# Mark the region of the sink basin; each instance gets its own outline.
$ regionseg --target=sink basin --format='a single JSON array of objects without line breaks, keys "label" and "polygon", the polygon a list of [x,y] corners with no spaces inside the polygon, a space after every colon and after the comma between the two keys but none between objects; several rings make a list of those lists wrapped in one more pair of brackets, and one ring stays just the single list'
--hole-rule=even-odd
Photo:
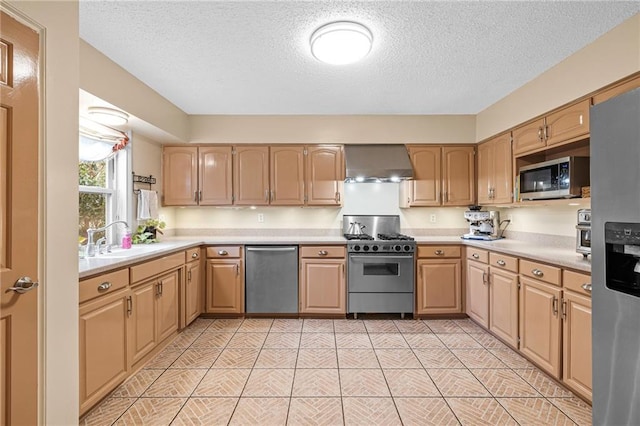
[{"label": "sink basin", "polygon": [[130,249],[115,248],[109,253],[96,254],[94,258],[97,259],[101,258],[110,259],[118,259],[127,258],[138,255],[148,253],[151,251],[146,247],[141,247],[134,247]]}]

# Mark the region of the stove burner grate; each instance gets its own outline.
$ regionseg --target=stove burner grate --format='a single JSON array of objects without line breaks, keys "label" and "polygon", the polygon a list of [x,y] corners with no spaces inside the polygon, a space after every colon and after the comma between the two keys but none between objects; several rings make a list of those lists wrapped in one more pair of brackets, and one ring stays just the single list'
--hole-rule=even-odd
[{"label": "stove burner grate", "polygon": [[372,240],[374,239],[371,235],[365,234],[344,234],[344,237],[348,240]]},{"label": "stove burner grate", "polygon": [[393,240],[410,241],[414,241],[414,238],[403,234],[396,233],[392,233],[390,234],[379,234],[377,235],[378,239],[383,240]]}]

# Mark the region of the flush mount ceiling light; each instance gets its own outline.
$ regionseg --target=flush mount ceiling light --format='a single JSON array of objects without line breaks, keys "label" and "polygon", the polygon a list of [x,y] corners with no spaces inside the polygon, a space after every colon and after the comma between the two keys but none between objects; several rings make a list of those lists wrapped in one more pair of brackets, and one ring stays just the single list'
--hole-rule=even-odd
[{"label": "flush mount ceiling light", "polygon": [[334,65],[343,65],[353,63],[365,57],[371,49],[373,38],[372,33],[365,27],[359,23],[342,21],[327,24],[317,29],[312,35],[310,41],[311,51],[314,57],[323,62]]},{"label": "flush mount ceiling light", "polygon": [[111,125],[125,125],[128,121],[129,115],[122,111],[111,108],[105,107],[89,107],[87,112],[92,119],[102,124]]}]

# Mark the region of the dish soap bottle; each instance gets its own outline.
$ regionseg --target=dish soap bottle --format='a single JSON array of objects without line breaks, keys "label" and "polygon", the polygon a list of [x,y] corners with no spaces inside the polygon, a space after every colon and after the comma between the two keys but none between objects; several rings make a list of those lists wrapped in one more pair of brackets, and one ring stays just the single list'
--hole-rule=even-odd
[{"label": "dish soap bottle", "polygon": [[131,249],[132,245],[132,237],[129,228],[126,228],[125,233],[125,234],[122,239],[122,248],[125,249]]}]

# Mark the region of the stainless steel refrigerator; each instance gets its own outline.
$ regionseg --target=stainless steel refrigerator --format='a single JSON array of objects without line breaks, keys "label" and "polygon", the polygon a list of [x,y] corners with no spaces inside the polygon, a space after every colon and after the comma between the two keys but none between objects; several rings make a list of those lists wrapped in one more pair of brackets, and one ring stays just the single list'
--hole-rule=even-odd
[{"label": "stainless steel refrigerator", "polygon": [[640,88],[592,107],[590,116],[591,136],[592,254],[593,358],[593,425],[640,425]]}]

